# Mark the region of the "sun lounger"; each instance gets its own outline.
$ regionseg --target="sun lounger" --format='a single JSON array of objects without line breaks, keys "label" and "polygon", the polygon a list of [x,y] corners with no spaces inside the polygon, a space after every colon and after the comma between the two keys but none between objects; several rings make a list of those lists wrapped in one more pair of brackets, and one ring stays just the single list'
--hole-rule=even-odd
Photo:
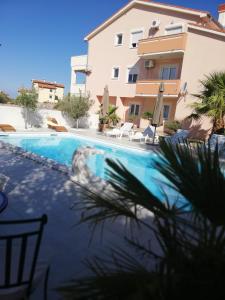
[{"label": "sun lounger", "polygon": [[8,124],[0,124],[0,130],[2,130],[4,132],[16,132],[16,129],[12,126]]},{"label": "sun lounger", "polygon": [[106,135],[109,136],[113,136],[117,137],[122,138],[122,136],[129,136],[130,133],[132,129],[133,125],[133,123],[127,122],[125,123],[124,123],[122,127],[120,129],[116,128],[113,129],[109,131],[106,131]]},{"label": "sun lounger", "polygon": [[48,118],[47,121],[48,128],[52,129],[58,132],[68,132],[67,128],[63,126],[58,124],[57,120],[54,118]]},{"label": "sun lounger", "polygon": [[[148,140],[153,141],[154,131],[155,133],[155,127],[151,126],[149,126],[144,130],[143,134],[142,132],[131,133],[129,137],[130,142],[131,141],[135,140],[139,140],[141,142],[143,139],[145,142],[145,144]],[[155,137],[155,141],[158,142],[159,137],[158,136],[156,133]]]}]

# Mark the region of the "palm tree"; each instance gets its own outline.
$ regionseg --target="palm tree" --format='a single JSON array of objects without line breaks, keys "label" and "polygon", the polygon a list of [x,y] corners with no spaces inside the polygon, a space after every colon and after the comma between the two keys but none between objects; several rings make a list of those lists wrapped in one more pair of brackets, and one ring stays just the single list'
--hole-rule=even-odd
[{"label": "palm tree", "polygon": [[160,141],[160,160],[155,161],[154,166],[167,180],[167,184],[177,192],[177,200],[172,203],[164,193],[164,202],[157,197],[123,166],[118,162],[107,160],[109,167],[108,171],[110,188],[115,192],[102,191],[98,194],[86,190],[87,197],[78,205],[82,212],[81,222],[87,222],[94,228],[104,224],[109,221],[114,223],[123,217],[130,231],[124,230],[124,247],[111,249],[105,257],[101,256],[85,261],[86,266],[91,270],[92,274],[67,283],[58,289],[65,299],[76,300],[94,299],[143,300],[151,299],[156,300],[225,299],[225,178],[218,154],[218,149],[212,153],[207,145],[200,145],[193,149],[188,144],[174,146],[166,141]]},{"label": "palm tree", "polygon": [[200,116],[205,115],[212,119],[213,123],[212,133],[224,133],[224,127],[225,105],[225,72],[214,72],[208,76],[204,80],[200,81],[203,88],[200,94],[193,95],[201,101],[197,102],[192,105],[194,109],[194,113],[190,116],[197,120]]}]

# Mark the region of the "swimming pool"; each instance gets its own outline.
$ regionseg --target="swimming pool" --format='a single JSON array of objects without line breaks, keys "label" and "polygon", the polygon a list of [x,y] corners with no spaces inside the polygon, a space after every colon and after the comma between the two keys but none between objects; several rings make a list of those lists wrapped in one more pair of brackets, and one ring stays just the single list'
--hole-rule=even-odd
[{"label": "swimming pool", "polygon": [[170,198],[174,196],[174,192],[172,192],[163,184],[158,182],[163,180],[163,178],[155,168],[154,170],[152,163],[159,158],[157,154],[151,151],[144,151],[136,149],[127,148],[107,143],[94,139],[85,138],[77,135],[66,134],[64,135],[27,135],[12,134],[5,136],[0,136],[0,140],[4,141],[13,145],[21,147],[25,150],[47,158],[53,159],[53,160],[71,167],[73,152],[80,147],[88,146],[103,150],[104,154],[93,155],[89,157],[87,163],[93,173],[105,180],[106,176],[105,171],[107,166],[105,160],[107,158],[118,160],[132,173],[148,188],[156,195],[163,198],[161,188],[168,194],[170,194]]}]

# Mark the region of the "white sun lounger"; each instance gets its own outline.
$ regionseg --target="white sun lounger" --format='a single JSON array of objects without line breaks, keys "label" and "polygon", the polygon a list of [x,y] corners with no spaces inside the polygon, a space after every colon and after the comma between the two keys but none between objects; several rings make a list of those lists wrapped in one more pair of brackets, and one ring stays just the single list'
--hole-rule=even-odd
[{"label": "white sun lounger", "polygon": [[113,136],[121,138],[123,136],[129,136],[130,133],[132,129],[133,125],[133,123],[125,122],[127,123],[124,123],[122,127],[120,129],[116,128],[115,128],[111,130],[106,132],[106,135],[109,136]]},{"label": "white sun lounger", "polygon": [[[129,139],[130,141],[135,140],[139,140],[141,142],[143,139],[145,142],[146,143],[149,139],[152,140],[153,140],[154,133],[155,131],[155,127],[151,126],[149,126],[144,130],[143,134],[142,132],[131,133],[129,137]],[[158,140],[158,136],[156,133],[155,138],[156,143]]]}]

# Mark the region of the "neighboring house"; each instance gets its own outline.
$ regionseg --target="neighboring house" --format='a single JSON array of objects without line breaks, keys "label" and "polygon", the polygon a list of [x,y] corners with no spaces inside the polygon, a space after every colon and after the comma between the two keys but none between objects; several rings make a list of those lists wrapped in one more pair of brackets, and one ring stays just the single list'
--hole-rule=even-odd
[{"label": "neighboring house", "polygon": [[[213,19],[209,12],[202,10],[198,10],[151,1],[141,0],[133,0],[89,34],[85,39],[88,43],[88,55],[71,57],[72,76],[71,81],[71,93],[76,93],[79,89],[83,92],[89,92],[91,98],[95,101],[91,110],[92,118],[91,127],[97,127],[97,118],[96,113],[99,109],[105,85],[109,86],[110,104],[118,106],[118,113],[123,122],[135,118],[137,125],[144,128],[147,122],[141,117],[145,111],[153,111],[160,83],[164,82],[165,89],[164,96],[163,119],[168,120],[178,119],[182,120],[191,113],[190,103],[197,100],[191,95],[199,92],[200,85],[199,80],[203,79],[205,74],[215,71],[225,71],[225,4],[219,6],[219,19],[221,23]],[[76,76],[79,71],[86,74],[86,85],[76,86]]]},{"label": "neighboring house", "polygon": [[56,103],[57,101],[62,99],[64,95],[64,86],[63,84],[59,84],[55,82],[50,82],[43,80],[32,80],[32,87],[35,88],[36,91],[38,95],[38,102],[43,103],[47,103],[45,102],[52,103]]}]

